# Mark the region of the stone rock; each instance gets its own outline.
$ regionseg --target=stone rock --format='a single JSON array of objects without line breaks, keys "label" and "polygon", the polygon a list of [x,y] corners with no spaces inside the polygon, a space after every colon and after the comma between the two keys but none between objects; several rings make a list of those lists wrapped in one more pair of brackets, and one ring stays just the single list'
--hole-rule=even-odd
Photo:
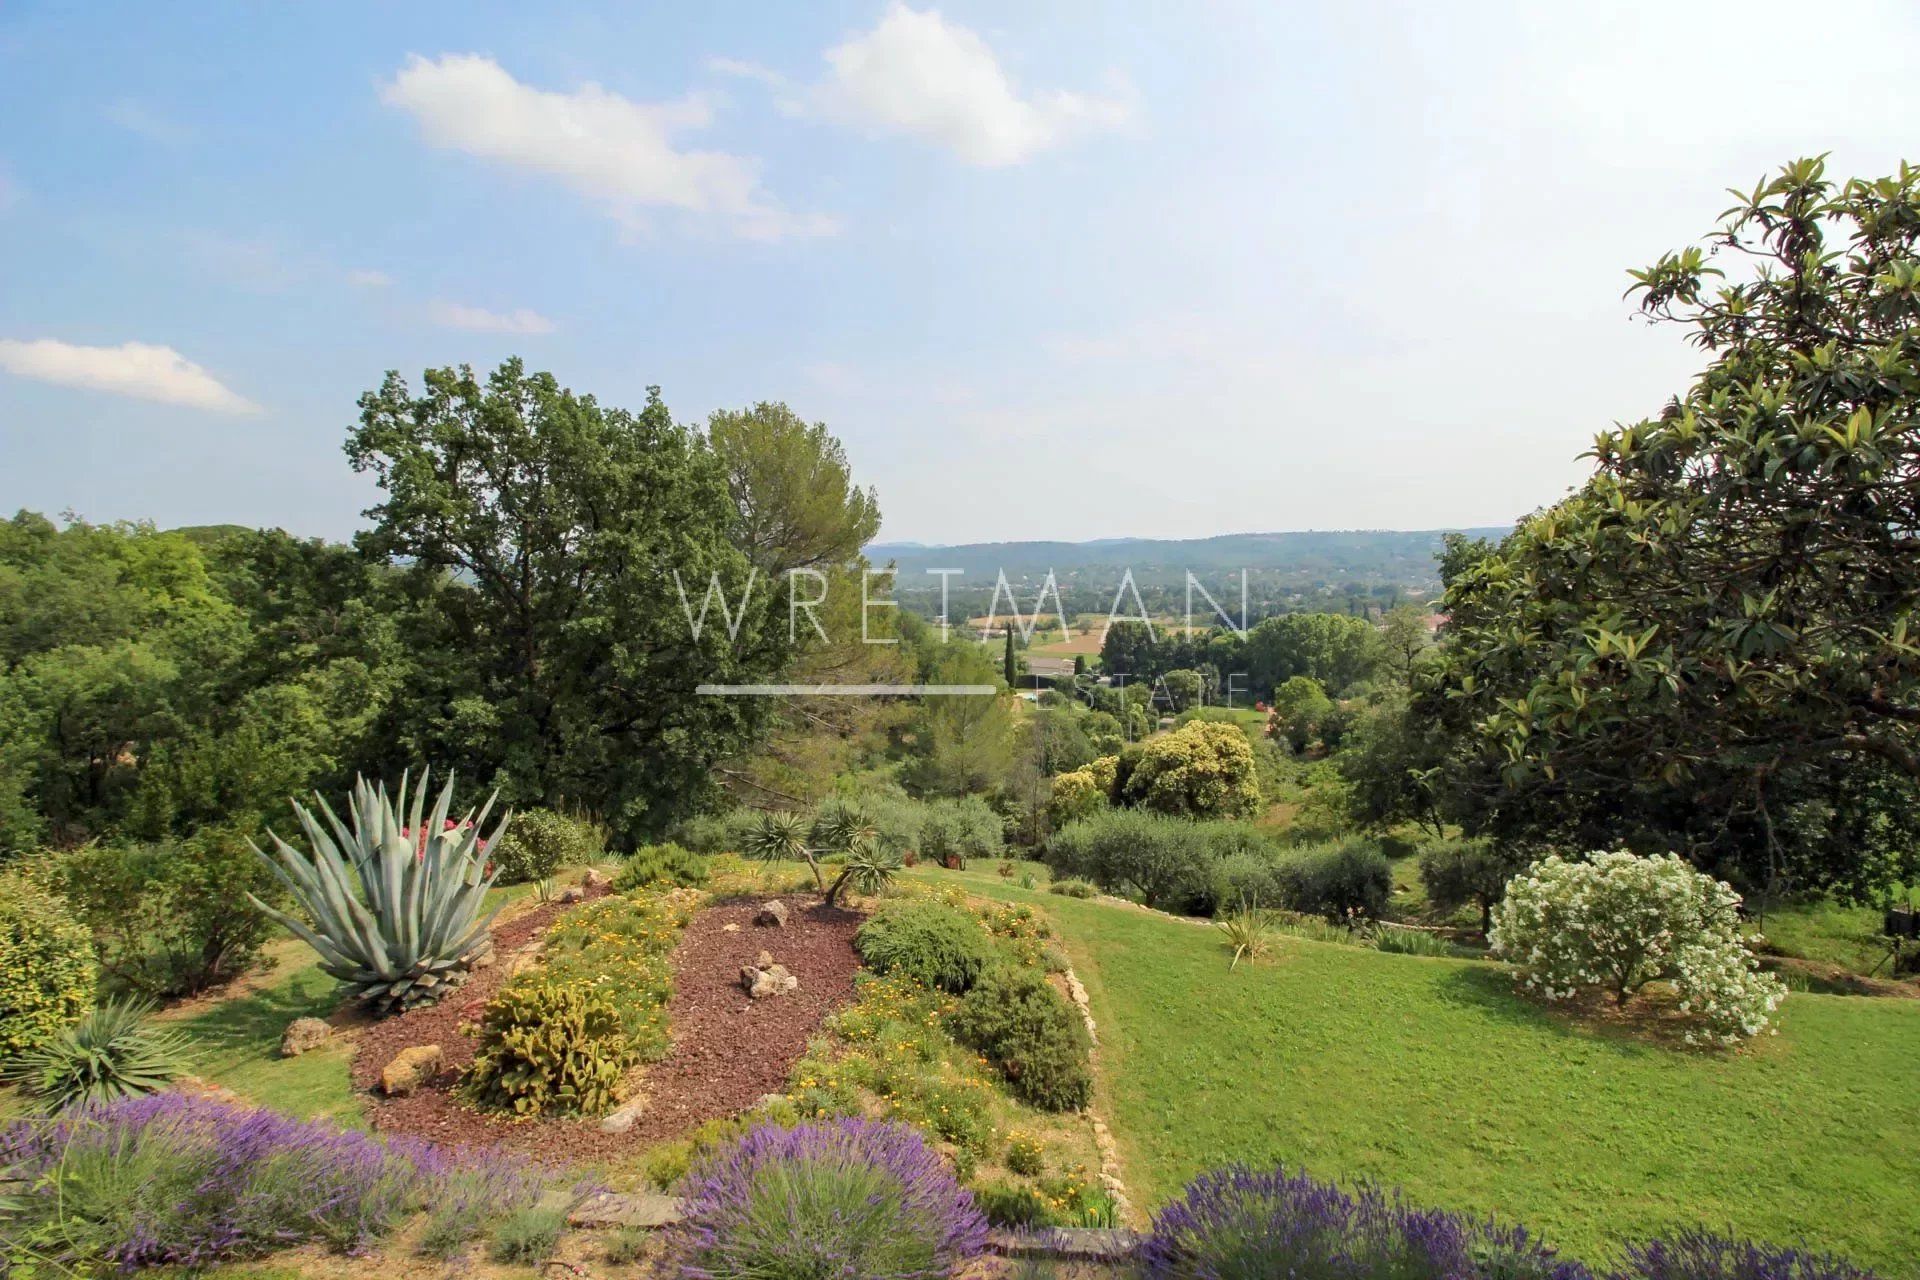
[{"label": "stone rock", "polygon": [[584,872],[580,884],[584,890],[601,890],[610,888],[612,882],[610,876],[596,869],[590,868]]},{"label": "stone rock", "polygon": [[722,926],[722,932],[735,933],[740,931],[740,925],[736,922],[728,922]]},{"label": "stone rock", "polygon": [[643,1094],[629,1100],[600,1121],[599,1128],[601,1132],[617,1134],[627,1132],[641,1117],[647,1109],[647,1099]]},{"label": "stone rock", "polygon": [[785,994],[798,988],[798,980],[783,966],[776,963],[764,968],[746,965],[742,970],[742,981],[752,999],[759,999]]},{"label": "stone rock", "polygon": [[332,1038],[334,1029],[327,1023],[320,1019],[312,1017],[300,1017],[290,1022],[284,1031],[279,1051],[282,1057],[296,1057],[320,1046]]},{"label": "stone rock", "polygon": [[444,1067],[445,1056],[440,1044],[416,1045],[402,1050],[382,1068],[380,1079],[381,1091],[388,1096],[408,1096],[423,1086]]},{"label": "stone rock", "polygon": [[775,899],[764,904],[756,915],[754,922],[758,926],[777,927],[784,927],[788,921],[789,909],[782,901]]},{"label": "stone rock", "polygon": [[682,1203],[678,1198],[650,1192],[630,1193],[603,1192],[590,1197],[575,1208],[569,1215],[570,1225],[588,1228],[625,1227],[652,1229],[674,1224],[682,1218]]},{"label": "stone rock", "polygon": [[754,962],[754,967],[765,969],[772,968],[775,962],[773,956],[768,950],[762,949]]},{"label": "stone rock", "polygon": [[586,898],[585,889],[580,885],[575,884],[561,889],[552,900],[559,905],[569,905],[581,902]]}]

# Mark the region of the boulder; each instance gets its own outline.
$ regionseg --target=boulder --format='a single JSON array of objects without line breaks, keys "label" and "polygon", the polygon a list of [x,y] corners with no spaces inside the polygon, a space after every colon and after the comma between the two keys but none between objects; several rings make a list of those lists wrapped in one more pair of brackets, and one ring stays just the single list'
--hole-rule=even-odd
[{"label": "boulder", "polygon": [[314,1017],[301,1017],[294,1020],[285,1028],[279,1050],[281,1057],[296,1057],[320,1046],[332,1038],[334,1030],[327,1022]]},{"label": "boulder", "polygon": [[628,1101],[602,1119],[598,1126],[601,1132],[617,1134],[627,1132],[641,1117],[647,1109],[647,1097],[643,1094]]},{"label": "boulder", "polygon": [[402,1050],[381,1069],[380,1082],[382,1092],[388,1096],[407,1096],[421,1088],[444,1067],[445,1057],[440,1044],[416,1045]]},{"label": "boulder", "polygon": [[759,926],[776,927],[784,927],[788,921],[789,909],[782,901],[775,899],[764,903],[755,917],[754,923]]},{"label": "boulder", "polygon": [[759,952],[753,967],[764,969],[771,968],[775,962],[770,951],[763,949]]},{"label": "boulder", "polygon": [[584,890],[605,890],[611,887],[611,877],[605,873],[593,868],[589,868],[583,873],[580,883]]},{"label": "boulder", "polygon": [[783,965],[774,964],[764,968],[749,966],[742,969],[742,981],[752,999],[759,999],[785,994],[797,989],[798,981]]},{"label": "boulder", "polygon": [[585,889],[580,885],[576,884],[560,889],[553,899],[557,904],[564,905],[576,904],[584,901],[586,894]]}]

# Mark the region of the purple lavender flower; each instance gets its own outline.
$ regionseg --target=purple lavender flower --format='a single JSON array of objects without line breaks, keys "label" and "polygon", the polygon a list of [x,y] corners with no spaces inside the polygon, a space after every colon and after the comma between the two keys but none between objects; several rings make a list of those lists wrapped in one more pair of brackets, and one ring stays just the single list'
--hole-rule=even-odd
[{"label": "purple lavender flower", "polygon": [[1834,1256],[1724,1238],[1698,1231],[1688,1231],[1666,1240],[1654,1240],[1628,1247],[1626,1266],[1614,1280],[1876,1280],[1875,1274]]},{"label": "purple lavender flower", "polygon": [[1196,1178],[1181,1198],[1158,1213],[1141,1255],[1149,1275],[1158,1280],[1270,1280],[1277,1277],[1346,1280],[1592,1280],[1580,1263],[1563,1261],[1522,1229],[1440,1211],[1414,1209],[1375,1187],[1352,1194],[1300,1173],[1235,1166]]},{"label": "purple lavender flower", "polygon": [[[29,1217],[59,1209],[63,1237],[71,1243],[64,1265],[105,1261],[126,1270],[170,1263],[190,1268],[303,1243],[319,1243],[348,1252],[366,1251],[402,1221],[456,1183],[509,1209],[539,1195],[529,1187],[551,1185],[553,1175],[517,1157],[491,1153],[476,1157],[409,1140],[380,1141],[368,1135],[181,1094],[163,1093],[69,1112],[56,1120],[26,1120],[0,1128],[0,1163],[36,1189],[25,1207]],[[493,1170],[478,1182],[466,1172],[476,1165]]]},{"label": "purple lavender flower", "polygon": [[959,1264],[983,1250],[987,1224],[968,1195],[913,1129],[895,1124],[849,1119],[791,1128],[763,1125],[701,1160],[682,1183],[687,1215],[676,1241],[682,1276],[694,1280],[750,1275],[759,1280],[929,1280],[950,1275]]}]

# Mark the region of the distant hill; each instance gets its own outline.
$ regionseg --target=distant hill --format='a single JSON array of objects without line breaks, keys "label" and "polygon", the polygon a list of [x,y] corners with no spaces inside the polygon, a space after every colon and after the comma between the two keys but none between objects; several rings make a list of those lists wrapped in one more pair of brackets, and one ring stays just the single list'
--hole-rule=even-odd
[{"label": "distant hill", "polygon": [[[1173,540],[1122,538],[1084,542],[1028,541],[932,546],[906,542],[869,544],[866,553],[875,566],[895,562],[905,577],[933,568],[961,568],[968,577],[1005,571],[1010,578],[1054,572],[1062,577],[1082,571],[1132,568],[1137,578],[1207,572],[1266,571],[1307,578],[1342,578],[1372,582],[1418,584],[1438,580],[1433,560],[1448,529],[1407,531],[1306,531],[1230,534],[1206,538]],[[1469,536],[1501,537],[1511,530],[1506,526],[1459,529]]]}]

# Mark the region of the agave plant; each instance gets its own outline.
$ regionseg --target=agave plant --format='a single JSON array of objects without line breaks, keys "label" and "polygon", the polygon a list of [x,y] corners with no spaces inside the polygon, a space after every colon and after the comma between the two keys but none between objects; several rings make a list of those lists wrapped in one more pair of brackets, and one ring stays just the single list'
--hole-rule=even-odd
[{"label": "agave plant", "polygon": [[275,857],[255,849],[291,892],[311,924],[248,895],[255,906],[315,948],[325,970],[383,1013],[436,1000],[462,981],[488,946],[492,914],[479,918],[484,898],[494,879],[485,866],[485,848],[506,833],[505,816],[486,840],[479,835],[495,797],[476,814],[455,822],[448,817],[454,787],[450,779],[428,815],[425,811],[428,774],[411,793],[404,775],[395,801],[384,788],[358,778],[349,802],[350,830],[316,794],[325,823],[296,801],[293,811],[312,849],[311,858],[274,835]]},{"label": "agave plant", "polygon": [[1242,898],[1237,910],[1216,921],[1216,926],[1233,952],[1230,971],[1244,958],[1250,962],[1263,958],[1270,948],[1275,922],[1273,914]]},{"label": "agave plant", "polygon": [[52,1112],[79,1105],[104,1103],[157,1092],[186,1070],[189,1059],[188,1043],[180,1033],[156,1029],[144,1019],[150,1007],[144,1003],[106,1001],[40,1046],[20,1054],[0,1072],[0,1081],[18,1084]]},{"label": "agave plant", "polygon": [[824,877],[809,843],[809,832],[806,822],[797,814],[780,810],[763,813],[756,829],[748,837],[745,850],[750,856],[764,860],[800,859],[805,861],[812,871],[818,889],[825,893]]},{"label": "agave plant", "polygon": [[844,892],[849,886],[869,895],[876,894],[892,883],[895,873],[903,865],[899,854],[883,847],[874,839],[859,836],[847,850],[847,857],[836,880],[827,893],[825,901],[827,906],[836,906]]}]

